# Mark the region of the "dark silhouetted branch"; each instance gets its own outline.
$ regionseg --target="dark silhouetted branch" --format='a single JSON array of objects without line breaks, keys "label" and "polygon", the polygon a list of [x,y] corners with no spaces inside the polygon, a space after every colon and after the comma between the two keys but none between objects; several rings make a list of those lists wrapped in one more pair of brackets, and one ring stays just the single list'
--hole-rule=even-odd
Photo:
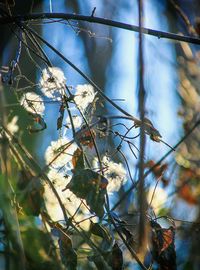
[{"label": "dark silhouetted branch", "polygon": [[[7,16],[2,16],[0,19],[0,25],[4,24],[20,22],[24,22],[28,21],[29,22],[37,20],[52,19],[62,19],[68,21],[68,20],[83,21],[88,21],[86,22],[101,24],[114,27],[123,29],[136,32],[139,32],[139,27],[137,26],[112,20],[101,18],[100,17],[88,16],[72,14],[62,13],[37,13],[33,14],[28,14],[15,16],[11,17]],[[181,41],[200,45],[200,39],[195,37],[186,36],[178,34],[146,28],[142,28],[141,30],[143,34],[151,35],[154,36],[158,38],[164,38],[176,41]]]}]

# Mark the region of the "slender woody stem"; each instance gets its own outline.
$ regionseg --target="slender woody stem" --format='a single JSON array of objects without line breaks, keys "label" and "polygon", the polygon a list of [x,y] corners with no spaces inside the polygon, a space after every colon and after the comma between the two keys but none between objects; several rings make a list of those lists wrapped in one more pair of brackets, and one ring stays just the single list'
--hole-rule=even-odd
[{"label": "slender woody stem", "polygon": [[139,164],[138,163],[139,170],[139,190],[138,203],[140,215],[139,222],[138,230],[139,234],[139,247],[142,252],[146,249],[147,234],[146,219],[146,214],[147,204],[145,194],[144,174],[145,166],[144,160],[145,152],[145,142],[146,144],[145,131],[144,123],[145,117],[145,99],[146,93],[144,85],[144,68],[143,41],[142,27],[143,23],[143,2],[142,0],[138,0],[139,25],[140,30],[139,33],[139,93],[138,94],[139,112],[140,118],[142,122],[140,129],[140,141]]}]

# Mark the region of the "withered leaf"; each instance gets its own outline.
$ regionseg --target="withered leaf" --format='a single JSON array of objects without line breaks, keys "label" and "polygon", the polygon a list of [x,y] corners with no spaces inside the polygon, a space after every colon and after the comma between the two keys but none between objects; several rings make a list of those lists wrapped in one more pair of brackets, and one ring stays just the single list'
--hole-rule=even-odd
[{"label": "withered leaf", "polygon": [[153,258],[159,265],[161,270],[175,270],[177,269],[176,262],[176,256],[174,240],[175,238],[175,228],[173,227],[172,226],[166,229],[161,227],[157,222],[153,221],[151,221],[152,235],[151,242],[152,240],[152,252]]},{"label": "withered leaf", "polygon": [[167,186],[169,182],[170,181],[163,176],[163,175],[166,170],[168,166],[168,164],[166,163],[162,164],[158,164],[158,166],[155,161],[151,160],[150,160],[145,164],[145,168],[146,167],[152,170],[152,172],[156,179],[160,178],[160,179],[164,186]]},{"label": "withered leaf", "polygon": [[69,189],[78,197],[82,199],[85,199],[87,203],[90,208],[91,212],[95,212],[99,217],[102,217],[104,213],[104,208],[105,198],[104,198],[106,191],[106,189],[101,187],[101,182],[107,180],[102,176],[96,172],[93,171],[89,169],[86,169],[82,170],[75,170],[74,174],[70,182],[65,189]]},{"label": "withered leaf", "polygon": [[113,270],[122,270],[123,268],[123,254],[117,243],[115,243],[112,249],[112,256],[111,265]]},{"label": "withered leaf", "polygon": [[93,148],[94,144],[93,142],[93,138],[95,138],[96,134],[94,130],[93,129],[89,129],[91,130],[85,128],[84,126],[77,134],[77,138],[79,142],[80,143],[85,146],[88,146],[89,148]]},{"label": "withered leaf", "polygon": [[116,213],[112,212],[111,213],[111,214],[116,222],[117,222],[118,228],[118,230],[124,234],[126,238],[126,241],[130,244],[132,245],[134,242],[134,237],[131,231],[127,228],[128,226],[127,222],[123,220],[120,219]]},{"label": "withered leaf", "polygon": [[28,127],[28,131],[31,133],[36,133],[42,131],[47,128],[46,122],[45,122],[43,117],[39,114],[31,114],[33,118],[34,122],[34,126],[30,126]]},{"label": "withered leaf", "polygon": [[59,234],[60,236],[58,241],[60,250],[61,259],[63,263],[66,267],[66,269],[71,270],[76,270],[77,266],[77,254],[75,250],[73,248],[71,239],[66,232],[59,230]]},{"label": "withered leaf", "polygon": [[106,252],[102,250],[103,257],[102,255],[102,257],[98,254],[91,256],[88,258],[89,260],[94,262],[98,270],[100,270],[105,269],[105,264],[107,264],[106,269],[119,270],[122,270],[123,268],[123,254],[117,243],[115,243],[112,248],[111,250]]},{"label": "withered leaf", "polygon": [[100,237],[103,239],[101,245],[102,250],[104,250],[104,252],[108,250],[110,250],[110,249],[112,245],[112,238],[110,234],[109,233],[109,232],[105,226],[97,223],[93,223],[91,220],[90,231],[91,233]]},{"label": "withered leaf", "polygon": [[62,127],[63,120],[64,116],[64,111],[65,107],[63,103],[62,103],[59,110],[60,115],[57,120],[57,130],[61,129]]},{"label": "withered leaf", "polygon": [[72,159],[72,164],[74,169],[77,170],[81,170],[85,168],[85,165],[83,152],[80,148],[76,148],[78,149],[74,152]]},{"label": "withered leaf", "polygon": [[187,184],[184,184],[179,190],[178,195],[189,204],[193,205],[197,205],[198,203],[197,195],[196,197],[194,193],[195,192],[193,192],[191,187]]}]

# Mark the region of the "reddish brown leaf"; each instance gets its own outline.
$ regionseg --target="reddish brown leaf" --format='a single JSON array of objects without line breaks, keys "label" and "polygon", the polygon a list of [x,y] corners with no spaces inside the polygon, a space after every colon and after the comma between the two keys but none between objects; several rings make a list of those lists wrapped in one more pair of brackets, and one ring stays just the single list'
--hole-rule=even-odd
[{"label": "reddish brown leaf", "polygon": [[183,182],[188,179],[195,178],[198,176],[199,176],[196,172],[196,171],[189,168],[184,168],[183,170],[182,168],[181,178],[180,176],[180,181]]},{"label": "reddish brown leaf", "polygon": [[28,129],[30,133],[36,133],[41,131],[45,129],[46,129],[47,126],[42,116],[38,114],[31,114],[31,113],[29,114],[33,117],[34,125],[35,126],[29,126]]},{"label": "reddish brown leaf", "polygon": [[184,184],[180,189],[178,194],[179,194],[180,197],[188,203],[192,205],[197,205],[198,203],[197,197],[195,195],[191,188],[188,184]]},{"label": "reddish brown leaf", "polygon": [[[164,177],[163,175],[168,166],[168,164],[167,163],[163,163],[165,164],[158,165],[154,168],[153,168],[152,172],[154,175],[156,179],[160,178],[160,180],[163,184],[164,188],[165,187],[169,184],[169,180]],[[153,160],[149,160],[145,165],[146,167],[151,169],[156,164]]]},{"label": "reddish brown leaf", "polygon": [[175,230],[172,226],[167,229],[161,227],[157,222],[153,221],[151,222],[152,232],[152,239],[151,237],[152,243],[152,255],[154,260],[160,265],[160,269],[165,270],[175,270],[177,269],[176,264],[176,255],[174,242],[175,234]]},{"label": "reddish brown leaf", "polygon": [[65,107],[63,103],[62,103],[59,110],[60,115],[57,120],[57,130],[60,130],[62,127],[63,123],[64,113]]},{"label": "reddish brown leaf", "polygon": [[79,147],[74,153],[72,159],[72,163],[74,170],[76,168],[77,164],[81,157],[83,153],[83,152]]},{"label": "reddish brown leaf", "polygon": [[112,258],[111,265],[113,270],[122,270],[123,268],[123,254],[117,243],[115,243],[112,249]]},{"label": "reddish brown leaf", "polygon": [[164,251],[172,244],[173,244],[174,238],[174,230],[173,232],[172,228],[168,228],[170,229],[163,229],[162,231],[163,243],[162,247],[160,251],[160,253]]},{"label": "reddish brown leaf", "polygon": [[93,138],[95,138],[96,134],[94,130],[90,129],[91,130],[87,130],[79,133],[81,134],[78,137],[79,141],[82,145],[87,146],[90,148],[93,148],[94,144],[93,142]]}]

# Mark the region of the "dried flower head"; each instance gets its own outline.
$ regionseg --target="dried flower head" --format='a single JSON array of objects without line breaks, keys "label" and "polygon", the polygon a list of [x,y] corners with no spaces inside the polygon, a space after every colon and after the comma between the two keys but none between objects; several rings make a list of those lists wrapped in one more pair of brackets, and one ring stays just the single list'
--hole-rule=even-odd
[{"label": "dried flower head", "polygon": [[18,124],[17,126],[18,116],[14,116],[11,121],[7,124],[7,128],[11,134],[13,134],[17,132],[18,132],[19,128]]},{"label": "dried flower head", "polygon": [[[73,124],[75,129],[76,128],[80,128],[82,124],[82,118],[78,115],[73,115],[72,118]],[[72,127],[70,119],[70,118],[68,115],[66,122],[66,126],[70,128]]]},{"label": "dried flower head", "polygon": [[21,99],[20,102],[21,105],[29,112],[33,114],[43,114],[45,109],[45,107],[42,98],[37,94],[33,92],[29,92],[25,94],[24,94]]},{"label": "dried flower head", "polygon": [[63,72],[60,68],[54,67],[49,67],[48,69],[44,69],[42,72],[42,76],[40,80],[41,89],[44,95],[50,98],[57,98],[59,93],[62,94],[65,92],[65,87],[66,79]]},{"label": "dried flower head", "polygon": [[147,196],[147,200],[150,205],[151,203],[151,206],[156,214],[157,213],[158,213],[161,208],[162,208],[164,203],[165,203],[167,199],[167,195],[166,191],[162,188],[157,186],[155,190],[155,187],[153,186],[151,187],[150,188]]},{"label": "dried flower head", "polygon": [[89,104],[93,102],[96,94],[94,91],[94,90],[93,86],[88,84],[83,84],[85,85],[77,85],[74,100],[76,104],[81,111],[84,111],[87,107]]},{"label": "dried flower head", "polygon": [[[104,171],[104,177],[108,180],[107,191],[110,193],[114,192],[119,190],[122,185],[126,183],[127,179],[126,175],[126,171],[122,164],[120,163],[116,163],[111,160],[106,156],[104,156],[102,160],[102,164]],[[93,163],[95,168],[99,167],[97,159],[95,159]]]},{"label": "dried flower head", "polygon": [[[66,177],[63,173],[58,171],[54,169],[51,169],[48,174],[48,177],[53,184],[68,213],[71,215],[75,215],[74,214],[81,203],[81,200],[74,194],[68,189],[63,192],[63,190],[72,178],[70,176]],[[63,219],[63,214],[60,208],[60,206],[51,188],[47,185],[45,185],[45,190],[44,194],[45,204],[49,214],[53,220],[59,220]],[[83,215],[81,218],[83,219]]]},{"label": "dried flower head", "polygon": [[50,146],[47,147],[45,154],[45,159],[47,164],[51,164],[51,166],[56,168],[65,166],[69,162],[71,161],[73,153],[77,149],[77,145],[74,143],[70,144],[68,139],[66,138],[61,138],[56,141],[52,141]]},{"label": "dried flower head", "polygon": [[[14,116],[11,121],[7,124],[7,129],[13,136],[17,131],[18,133],[19,128],[18,124],[17,126],[18,116]],[[2,138],[1,129],[0,131],[0,139]],[[8,135],[7,133],[7,138],[11,139],[10,138],[9,133]]]},{"label": "dried flower head", "polygon": [[66,180],[63,173],[62,172],[55,169],[51,168],[47,175],[48,177],[51,181],[56,189],[62,189],[66,184]]}]

